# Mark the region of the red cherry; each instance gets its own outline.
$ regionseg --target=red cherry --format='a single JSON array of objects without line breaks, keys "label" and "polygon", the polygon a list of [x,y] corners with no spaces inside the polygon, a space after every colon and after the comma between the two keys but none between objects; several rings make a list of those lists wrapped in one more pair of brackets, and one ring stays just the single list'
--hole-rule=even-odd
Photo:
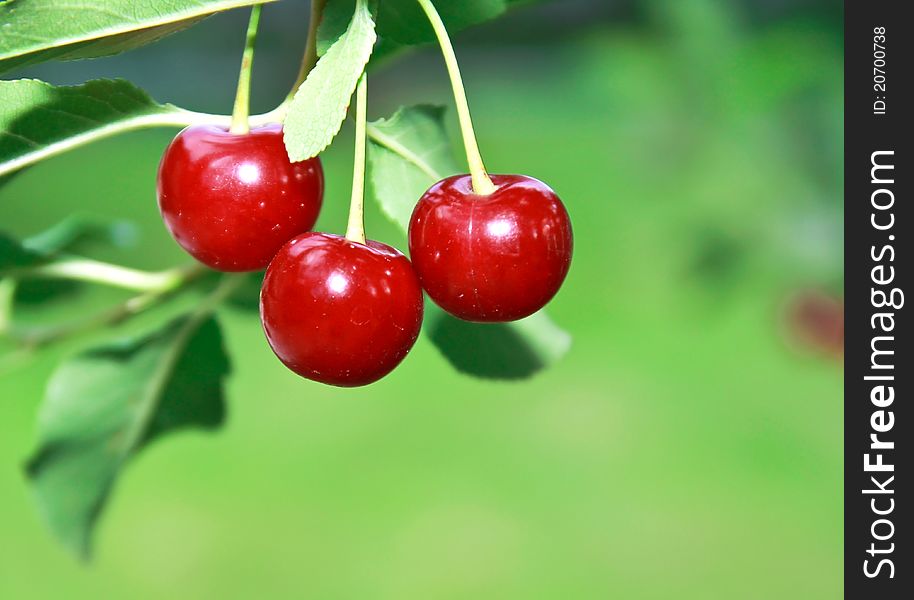
[{"label": "red cherry", "polygon": [[321,162],[316,158],[291,164],[284,148],[282,129],[278,124],[253,129],[247,134],[234,134],[221,127],[205,125],[188,127],[178,134],[165,151],[159,168],[157,182],[158,204],[167,228],[178,243],[196,259],[214,269],[225,271],[249,271],[265,268],[282,245],[292,237],[313,227],[321,207],[324,183]]},{"label": "red cherry", "polygon": [[467,321],[492,322],[512,321],[531,315],[543,307],[558,291],[569,269],[572,254],[573,238],[570,219],[560,199],[547,185],[535,179],[519,175],[497,175],[490,177],[498,190],[487,196],[474,194],[470,175],[459,175],[444,179],[431,187],[421,198],[412,215],[409,231],[409,244],[411,259],[424,289],[435,302],[449,313]]},{"label": "red cherry", "polygon": [[268,342],[281,361],[293,371],[306,378],[327,384],[348,387],[367,385],[385,376],[403,360],[417,339],[423,318],[423,300],[421,288],[409,260],[396,249],[375,241],[363,245],[335,235],[310,232],[295,237],[282,247],[267,269],[261,292],[261,318]]}]

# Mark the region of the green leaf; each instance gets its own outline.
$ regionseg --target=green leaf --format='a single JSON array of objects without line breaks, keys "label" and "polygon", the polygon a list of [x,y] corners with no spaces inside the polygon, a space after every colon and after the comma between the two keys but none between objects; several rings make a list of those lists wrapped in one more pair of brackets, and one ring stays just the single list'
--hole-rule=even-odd
[{"label": "green leaf", "polygon": [[[415,0],[384,0],[379,3],[377,15],[377,32],[380,37],[388,41],[409,45],[434,42],[436,38],[425,14]],[[434,3],[450,34],[500,16],[508,6],[505,0],[438,0]],[[330,0],[327,4],[319,30],[318,43],[319,52],[326,48],[341,35],[345,27],[347,17],[353,12],[354,0]]]},{"label": "green leaf", "polygon": [[446,358],[458,371],[479,377],[497,379],[519,379],[528,377],[560,359],[571,347],[571,335],[556,325],[543,310],[518,322],[482,324],[460,320],[432,304],[426,311],[424,327],[426,332]]},{"label": "green leaf", "polygon": [[440,180],[444,175],[459,172],[444,126],[444,107],[438,106],[420,105],[400,109],[389,119],[381,119],[369,124],[370,141],[369,148],[369,157],[371,164],[370,177],[375,194],[384,213],[394,222],[406,229],[414,207],[419,198],[435,181]]},{"label": "green leaf", "polygon": [[[405,232],[416,202],[434,182],[460,171],[451,151],[443,120],[444,111],[441,107],[415,106],[399,109],[392,117],[369,123],[369,145],[370,179],[374,193],[384,213]],[[553,322],[543,310],[523,320],[507,323],[489,324],[471,323],[457,319],[431,304],[426,312],[424,330],[450,363],[461,372],[485,378],[516,379],[530,376],[561,358],[570,348],[571,336]]]},{"label": "green leaf", "polygon": [[190,26],[213,13],[274,0],[11,0],[0,3],[0,73],[53,59],[70,60],[112,55],[154,42],[170,34]]},{"label": "green leaf", "polygon": [[7,234],[0,232],[0,276],[1,278],[5,271],[26,267],[44,262],[45,258],[41,253],[29,249],[17,240]]},{"label": "green leaf", "polygon": [[[101,243],[124,247],[132,244],[136,236],[136,229],[130,222],[92,218],[81,215],[71,215],[52,227],[20,242],[0,232],[0,277],[5,270],[31,266],[46,262],[61,252],[73,252],[96,243]],[[15,303],[34,304],[61,298],[78,290],[79,282],[29,277],[18,281],[15,286]]]},{"label": "green leaf", "polygon": [[22,244],[27,248],[45,255],[51,255],[65,251],[74,251],[84,244],[98,242],[124,247],[134,244],[136,236],[136,228],[131,222],[92,217],[76,214],[67,217],[63,220],[49,228],[24,240]]},{"label": "green leaf", "polygon": [[243,280],[239,285],[226,300],[227,305],[237,309],[255,312],[259,311],[260,294],[265,273],[264,271],[258,271],[243,275]]},{"label": "green leaf", "polygon": [[87,351],[63,363],[51,377],[39,416],[39,448],[28,462],[27,470],[40,510],[55,535],[81,557],[88,557],[92,530],[122,470],[133,456],[156,438],[170,432],[189,427],[212,429],[221,425],[225,415],[223,380],[230,370],[218,323],[211,317],[185,316],[146,337]]},{"label": "green leaf", "polygon": [[327,0],[323,12],[318,28],[317,45],[318,56],[323,56],[332,45],[346,32],[356,8],[356,0]]},{"label": "green leaf", "polygon": [[[435,35],[424,12],[415,0],[385,0],[380,3],[378,14],[378,34],[402,44],[417,44],[435,41]],[[438,0],[433,3],[451,35],[465,28],[500,16],[506,9],[506,0]]]},{"label": "green leaf", "polygon": [[284,140],[290,160],[299,161],[314,157],[326,148],[340,130],[357,83],[371,55],[376,38],[373,20],[365,0],[359,0],[346,32],[328,49],[294,95],[284,122]]},{"label": "green leaf", "polygon": [[86,143],[121,132],[155,124],[164,116],[183,112],[174,106],[158,104],[144,91],[124,80],[94,80],[78,86],[55,86],[36,80],[0,81],[0,176]]}]

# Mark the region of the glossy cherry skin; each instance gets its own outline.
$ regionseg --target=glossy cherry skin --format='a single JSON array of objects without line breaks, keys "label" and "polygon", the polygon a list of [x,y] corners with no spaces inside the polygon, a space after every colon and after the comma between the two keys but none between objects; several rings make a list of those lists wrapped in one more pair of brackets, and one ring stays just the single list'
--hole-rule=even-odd
[{"label": "glossy cherry skin", "polygon": [[409,227],[409,246],[411,259],[424,289],[433,300],[446,311],[464,320],[480,322],[500,322],[516,320],[534,314],[553,298],[566,277],[572,257],[573,237],[569,216],[558,196],[545,184],[533,178],[517,175],[493,175],[492,180],[498,190],[487,196],[474,194],[470,175],[459,175],[444,179],[431,187],[420,200],[414,210]]},{"label": "glossy cherry skin", "polygon": [[281,126],[275,124],[253,129],[247,134],[231,134],[224,128],[206,125],[189,127],[180,132],[167,148],[160,163],[157,180],[158,205],[167,228],[180,246],[202,263],[219,271],[251,271],[265,268],[282,245],[297,234],[310,230],[316,221],[321,207],[324,184],[322,167],[318,158],[295,163],[289,161],[284,145]]},{"label": "glossy cherry skin", "polygon": [[363,245],[332,234],[309,232],[295,237],[282,247],[267,269],[261,292],[261,319],[268,342],[279,359],[290,369],[303,377],[326,384],[348,387],[367,385],[385,376],[405,358],[417,339],[423,318],[423,298],[421,288],[409,260],[398,250],[373,240]]}]

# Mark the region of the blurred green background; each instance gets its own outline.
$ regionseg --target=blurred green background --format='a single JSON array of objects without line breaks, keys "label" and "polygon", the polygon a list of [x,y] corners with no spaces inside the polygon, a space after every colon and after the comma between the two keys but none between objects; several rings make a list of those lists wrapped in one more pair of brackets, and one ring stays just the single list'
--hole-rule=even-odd
[{"label": "blurred green background", "polygon": [[[300,380],[274,360],[254,313],[228,310],[222,316],[234,365],[228,426],[217,434],[181,433],[143,452],[127,471],[98,530],[95,561],[81,566],[47,533],[32,504],[20,467],[34,444],[34,419],[46,379],[58,361],[94,339],[84,338],[0,373],[0,598],[281,598],[374,599],[837,598],[842,591],[842,358],[811,343],[788,317],[791,298],[813,291],[839,297],[842,283],[842,10],[840,2],[568,0],[526,7],[456,38],[482,147],[492,172],[524,172],[549,182],[565,200],[575,224],[576,255],[570,276],[549,313],[575,337],[571,351],[557,366],[527,381],[503,384],[458,375],[424,337],[400,369],[369,389],[339,390]],[[187,261],[160,224],[153,193],[157,159],[174,131],[156,130],[104,141],[29,169],[0,190],[0,226],[19,235],[34,233],[77,211],[135,221],[138,243],[128,250],[101,250],[96,256],[154,270]],[[96,76],[127,76],[156,97],[198,110],[229,113],[247,11],[234,11],[137,52],[104,60],[45,65],[20,75],[74,84]],[[305,29],[307,3],[288,0],[265,8],[254,78],[254,109],[267,110],[281,99],[294,76]],[[449,101],[446,77],[435,48],[426,48],[383,66],[372,78],[370,118],[388,115],[400,104]],[[349,190],[352,134],[348,127],[324,158],[329,184],[319,228],[342,233]],[[403,247],[405,241],[372,204],[367,217],[369,236]],[[68,297],[59,314],[108,301],[114,293],[99,291]],[[48,319],[49,312],[25,311],[23,319]]]}]

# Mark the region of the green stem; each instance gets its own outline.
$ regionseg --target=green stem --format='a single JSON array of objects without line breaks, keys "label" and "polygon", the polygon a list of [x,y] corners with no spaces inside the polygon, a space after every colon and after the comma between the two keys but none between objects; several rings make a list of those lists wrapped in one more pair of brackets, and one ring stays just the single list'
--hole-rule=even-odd
[{"label": "green stem", "polygon": [[17,286],[17,281],[11,278],[0,279],[0,336],[8,332],[11,325],[12,313],[15,294]]},{"label": "green stem", "polygon": [[311,0],[309,24],[306,45],[301,64],[296,79],[288,96],[286,102],[290,101],[301,85],[303,83],[318,61],[317,48],[318,29],[323,16],[323,12],[326,5],[327,0]]},{"label": "green stem", "polygon": [[247,134],[250,130],[249,119],[249,105],[251,74],[254,56],[254,52],[262,5],[254,5],[252,9],[247,31],[245,44],[238,81],[238,86],[233,111],[230,132],[236,134]]},{"label": "green stem", "polygon": [[437,171],[426,161],[394,138],[384,133],[372,124],[368,124],[367,131],[368,137],[374,141],[390,150],[419,169],[431,179],[437,181],[444,177]]},{"label": "green stem", "polygon": [[367,75],[363,73],[358,83],[356,91],[356,114],[355,153],[353,169],[353,177],[351,201],[346,238],[352,241],[362,244],[367,243],[364,231],[364,198],[366,155],[367,103]]},{"label": "green stem", "polygon": [[[23,331],[7,331],[6,335],[17,343],[25,351],[35,350],[99,328],[115,326],[154,307],[192,281],[196,276],[187,276],[181,285],[160,289],[146,291],[114,306],[76,321],[59,325]],[[232,279],[232,281],[244,279],[240,276]],[[206,271],[201,268],[197,273],[201,274]],[[239,283],[233,283],[233,288]]]},{"label": "green stem", "polygon": [[497,189],[491,180],[484,165],[479,149],[473,126],[465,90],[454,50],[445,26],[431,0],[417,0],[427,17],[438,40],[448,72],[452,87],[473,187],[475,193],[481,195],[489,195]]},{"label": "green stem", "polygon": [[35,277],[73,280],[106,285],[130,290],[160,292],[172,290],[203,273],[206,269],[196,264],[190,266],[171,269],[159,272],[151,272],[134,269],[91,259],[73,258],[64,259],[15,272],[18,277]]},{"label": "green stem", "polygon": [[113,307],[74,322],[22,332],[17,332],[10,336],[21,346],[27,350],[35,350],[96,329],[118,325],[130,318],[136,316],[158,304],[168,292],[147,292],[129,299]]},{"label": "green stem", "polygon": [[[12,160],[0,162],[0,176],[14,172],[25,167],[93,142],[126,132],[158,127],[184,127],[192,125],[213,125],[229,127],[231,123],[231,116],[218,115],[171,108],[168,112],[136,116],[49,144]],[[286,102],[269,112],[253,116],[249,119],[250,125],[255,127],[281,121],[286,111]]]}]

